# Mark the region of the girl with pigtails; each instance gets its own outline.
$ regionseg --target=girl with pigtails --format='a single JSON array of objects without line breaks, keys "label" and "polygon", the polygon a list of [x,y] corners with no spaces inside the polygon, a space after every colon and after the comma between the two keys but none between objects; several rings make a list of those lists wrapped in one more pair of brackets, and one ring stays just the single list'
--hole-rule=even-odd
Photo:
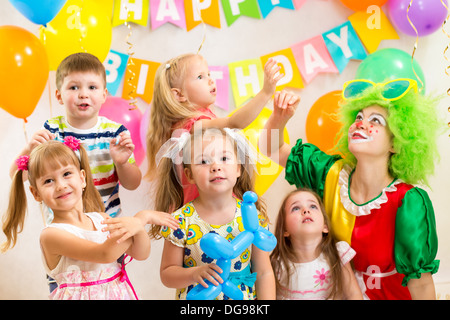
[{"label": "girl with pigtails", "polygon": [[[365,298],[374,300],[399,299],[436,299],[432,275],[438,271],[440,261],[436,259],[438,244],[434,211],[428,194],[420,185],[428,185],[428,177],[434,173],[435,162],[438,158],[437,139],[442,125],[439,121],[436,107],[439,100],[419,93],[416,81],[409,79],[394,79],[379,84],[362,78],[345,83],[342,93],[343,102],[340,107],[340,119],[343,125],[337,146],[340,155],[328,155],[314,145],[298,140],[295,146],[290,147],[281,139],[272,139],[271,130],[282,130],[295,111],[295,106],[280,107],[274,106],[274,111],[267,123],[259,142],[261,150],[278,161],[286,170],[286,181],[298,187],[307,187],[316,191],[322,199],[332,227],[338,240],[347,242],[356,252],[353,262],[356,275]],[[289,95],[277,94],[274,101],[290,99]]]},{"label": "girl with pigtails", "polygon": [[78,140],[68,136],[63,143],[53,140],[41,144],[34,149],[29,156],[21,156],[16,161],[18,169],[13,177],[8,208],[3,220],[3,231],[6,236],[6,241],[1,248],[3,253],[16,244],[19,231],[23,229],[27,204],[22,174],[27,171],[30,190],[36,201],[45,203],[54,213],[54,220],[41,231],[40,242],[44,267],[49,276],[55,279],[59,286],[49,294],[51,299],[73,299],[77,300],[94,299],[137,299],[137,296],[126,274],[124,262],[120,265],[116,260],[125,253],[138,260],[145,260],[150,254],[150,241],[141,218],[147,219],[148,212],[141,211],[134,217],[112,218],[105,214],[103,202],[92,180],[87,153]]},{"label": "girl with pigtails", "polygon": [[[246,139],[237,129],[211,129],[195,130],[192,135],[185,131],[165,143],[156,156],[159,173],[155,206],[158,211],[174,212],[171,215],[179,221],[179,228],[173,231],[165,227],[156,226],[152,230],[153,237],[165,237],[160,271],[162,283],[167,287],[176,288],[176,299],[185,299],[188,292],[196,285],[207,287],[206,279],[214,285],[224,282],[220,276],[223,271],[215,264],[215,260],[209,257],[201,250],[200,241],[205,234],[212,232],[219,234],[230,241],[244,230],[240,208],[243,194],[254,189],[254,166],[256,159],[256,154]],[[244,294],[244,300],[263,299],[275,299],[275,281],[268,254],[252,244],[239,256],[231,261],[230,279]],[[200,196],[183,205],[183,187],[178,168],[181,165],[189,183],[196,184]],[[255,204],[259,215],[260,225],[267,228],[268,220],[264,203],[259,198]],[[221,293],[216,299],[227,299],[230,298]]]}]

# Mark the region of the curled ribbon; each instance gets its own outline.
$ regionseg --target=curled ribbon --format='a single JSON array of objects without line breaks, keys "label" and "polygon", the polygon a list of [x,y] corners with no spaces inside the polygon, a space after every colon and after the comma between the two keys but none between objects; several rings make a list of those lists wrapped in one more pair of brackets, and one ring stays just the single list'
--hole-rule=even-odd
[{"label": "curled ribbon", "polygon": [[419,92],[422,90],[424,85],[422,81],[418,75],[417,74],[414,68],[414,64],[413,64],[415,52],[417,48],[418,44],[418,32],[415,26],[412,22],[409,17],[409,11],[411,6],[413,2],[413,0],[411,0],[408,6],[407,11],[407,19],[411,26],[414,30],[416,34],[416,39],[411,57],[412,59],[411,58],[412,69],[417,79],[420,83],[421,85],[419,88]]},{"label": "curled ribbon", "polygon": [[[450,15],[447,15],[447,16],[442,25],[442,30],[445,35],[450,39],[450,34],[447,33],[444,27],[447,23],[449,19]],[[450,62],[450,60],[446,55],[447,52],[449,48],[449,47],[448,43],[443,52],[444,57],[447,62]],[[450,65],[447,65],[445,69],[444,69],[447,76],[450,76],[449,72],[450,66]],[[448,7],[443,0],[441,0],[442,5],[446,8],[446,9],[448,13]],[[447,95],[450,96],[450,88],[448,89],[447,90]],[[448,111],[450,112],[450,107],[448,107]],[[449,128],[450,126],[450,121],[448,124]]]},{"label": "curled ribbon", "polygon": [[128,93],[129,103],[130,106],[129,111],[137,109],[137,101],[135,97],[136,91],[136,85],[134,84],[134,80],[137,74],[129,67],[135,65],[132,57],[134,56],[133,46],[132,42],[129,40],[132,35],[132,30],[131,25],[128,21],[129,17],[129,12],[127,7],[125,7],[127,14],[127,18],[123,24],[128,28],[129,31],[126,37],[125,41],[128,46],[127,50],[127,54],[129,57],[127,65],[127,72],[131,75],[127,79],[127,84],[133,89]]},{"label": "curled ribbon", "polygon": [[196,3],[197,3],[196,8],[198,14],[200,18],[203,29],[203,35],[201,43],[197,51],[197,54],[199,54],[201,49],[202,49],[204,43],[206,38],[206,25],[203,19],[201,12],[199,8],[199,0],[197,0]]}]

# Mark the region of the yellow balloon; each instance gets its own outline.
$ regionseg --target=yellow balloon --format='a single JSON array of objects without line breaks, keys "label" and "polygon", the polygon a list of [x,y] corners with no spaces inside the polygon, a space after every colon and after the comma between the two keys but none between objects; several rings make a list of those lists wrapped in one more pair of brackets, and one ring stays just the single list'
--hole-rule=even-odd
[{"label": "yellow balloon", "polygon": [[[258,152],[258,162],[256,166],[257,174],[255,185],[255,192],[260,196],[264,194],[277,178],[284,168],[282,167],[261,153],[258,146],[258,142],[260,134],[264,127],[272,112],[269,108],[264,107],[256,119],[248,126],[242,130],[244,134],[251,144]],[[283,135],[284,142],[289,144],[289,136],[287,131],[285,128]],[[234,110],[230,115],[234,113]]]},{"label": "yellow balloon", "polygon": [[112,37],[112,28],[110,15],[100,3],[94,0],[68,0],[56,17],[45,27],[40,27],[40,39],[46,49],[49,60],[49,66],[50,70],[56,70],[61,61],[69,55],[78,52],[88,52],[98,57],[100,61],[104,61],[110,49]]}]

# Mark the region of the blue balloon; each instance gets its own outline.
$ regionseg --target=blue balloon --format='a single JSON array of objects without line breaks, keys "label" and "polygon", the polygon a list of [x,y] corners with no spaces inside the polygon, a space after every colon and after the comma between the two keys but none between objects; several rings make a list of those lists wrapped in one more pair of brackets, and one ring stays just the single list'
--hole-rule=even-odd
[{"label": "blue balloon", "polygon": [[9,0],[12,5],[23,15],[32,22],[36,24],[44,25],[44,26],[54,18],[65,4],[67,0]]},{"label": "blue balloon", "polygon": [[258,196],[253,192],[248,191],[244,195],[241,205],[242,219],[245,230],[239,234],[230,242],[216,233],[211,232],[203,236],[200,242],[200,247],[209,257],[217,260],[217,265],[224,271],[220,275],[224,283],[214,286],[210,281],[206,280],[208,288],[198,285],[188,292],[186,300],[210,300],[214,299],[222,292],[231,299],[238,300],[243,300],[243,293],[237,286],[228,279],[230,274],[231,264],[231,260],[237,257],[253,243],[260,249],[264,251],[269,251],[273,250],[277,242],[276,237],[270,232],[259,225],[257,210],[255,204]]}]

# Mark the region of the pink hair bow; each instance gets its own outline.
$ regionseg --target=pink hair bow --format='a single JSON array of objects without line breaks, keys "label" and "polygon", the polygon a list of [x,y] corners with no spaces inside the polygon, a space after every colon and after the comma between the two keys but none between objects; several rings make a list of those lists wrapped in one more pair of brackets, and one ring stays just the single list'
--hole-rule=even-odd
[{"label": "pink hair bow", "polygon": [[25,155],[24,156],[20,156],[15,162],[18,168],[18,170],[24,171],[28,170],[28,166],[29,156]]},{"label": "pink hair bow", "polygon": [[76,151],[80,149],[81,142],[77,139],[71,136],[67,136],[69,137],[64,138],[64,144],[70,148],[74,151]]}]

